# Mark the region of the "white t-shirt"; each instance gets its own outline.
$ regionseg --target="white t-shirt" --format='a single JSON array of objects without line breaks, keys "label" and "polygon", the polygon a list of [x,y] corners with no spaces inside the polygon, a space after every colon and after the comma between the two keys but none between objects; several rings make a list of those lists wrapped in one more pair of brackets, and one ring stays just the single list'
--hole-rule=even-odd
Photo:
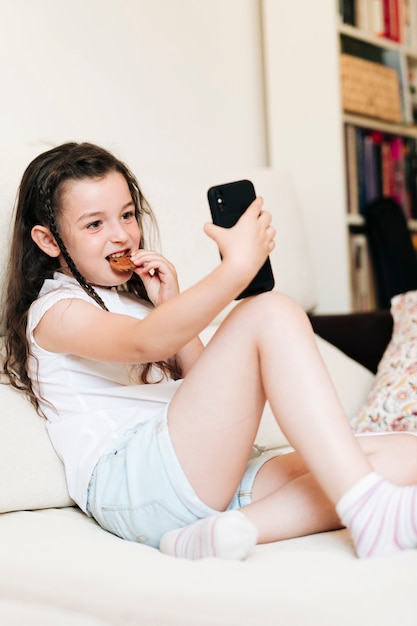
[{"label": "white t-shirt", "polygon": [[[52,353],[40,347],[34,339],[33,331],[45,313],[57,302],[65,299],[80,298],[95,306],[99,306],[72,277],[56,272],[53,278],[45,281],[38,298],[29,308],[27,332],[31,355],[28,362],[28,371],[42,411],[47,419],[47,429],[54,448],[64,463],[69,492],[74,501],[85,511],[88,485],[93,470],[100,457],[114,440],[138,423],[142,423],[157,415],[167,406],[181,382],[168,380],[155,384],[141,384],[138,380],[139,376],[133,365],[95,361],[68,354]],[[95,288],[110,311],[142,319],[149,313],[150,305],[144,301],[140,301],[131,294],[120,293],[113,289]]]}]

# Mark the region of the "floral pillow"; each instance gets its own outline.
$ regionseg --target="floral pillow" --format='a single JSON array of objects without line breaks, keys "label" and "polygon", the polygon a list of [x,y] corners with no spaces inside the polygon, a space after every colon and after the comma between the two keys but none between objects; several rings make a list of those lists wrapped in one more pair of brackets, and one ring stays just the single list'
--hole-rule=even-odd
[{"label": "floral pillow", "polygon": [[351,423],[355,432],[410,431],[417,431],[417,290],[395,296],[391,301],[391,311],[394,322],[392,338],[379,364],[376,376],[368,397],[363,405],[351,419]]}]

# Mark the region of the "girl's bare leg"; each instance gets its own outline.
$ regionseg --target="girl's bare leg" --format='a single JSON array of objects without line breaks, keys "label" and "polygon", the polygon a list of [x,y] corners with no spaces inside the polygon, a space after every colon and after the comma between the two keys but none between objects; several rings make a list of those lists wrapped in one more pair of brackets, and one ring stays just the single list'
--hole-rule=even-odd
[{"label": "girl's bare leg", "polygon": [[[363,556],[416,546],[417,489],[412,487],[399,488],[385,481],[373,470],[374,466],[354,436],[318,351],[311,327],[304,313],[290,299],[272,292],[244,302],[231,313],[183,383],[172,402],[169,414],[170,434],[179,460],[197,494],[213,508],[222,511],[227,507],[244,471],[258,427],[265,399],[269,400],[276,419],[312,475],[303,473],[288,483],[244,509],[246,521],[258,530],[260,542],[338,527],[340,517],[350,530],[359,555]],[[226,545],[237,532],[242,537],[251,535],[251,527],[242,527],[240,511],[233,519],[217,531],[209,520],[203,520],[180,532],[184,551],[172,551],[179,534],[172,532],[165,546],[167,552],[190,557],[188,547],[194,538],[197,551],[192,550],[193,558],[216,553],[217,547]],[[212,539],[208,551],[201,553],[198,547],[208,536]],[[243,555],[247,554],[256,538],[246,541]],[[244,558],[227,552],[220,551],[219,556]],[[388,527],[381,531],[381,517]],[[303,521],[289,530],[297,519]]]},{"label": "girl's bare leg", "polygon": [[223,510],[231,499],[246,466],[256,434],[266,397],[281,428],[330,498],[334,502],[372,468],[352,434],[349,424],[317,348],[310,324],[303,311],[291,300],[274,291],[246,301],[235,308],[222,325],[182,384],[171,404],[169,415],[169,424],[172,441],[180,462],[196,492],[206,503],[218,510]]},{"label": "girl's bare leg", "polygon": [[287,539],[340,528],[342,524],[333,504],[326,495],[306,466],[296,451],[275,458],[267,462],[259,471],[254,484],[252,496],[254,502],[242,509],[246,516],[256,525],[259,534],[257,543],[263,543]]},{"label": "girl's bare leg", "polygon": [[[285,539],[340,528],[342,524],[333,504],[327,497],[296,451],[273,459],[264,465],[259,472],[254,484],[253,495],[253,503],[243,509],[248,518],[254,522],[259,530],[259,543]],[[358,442],[371,463],[374,470],[391,482],[398,485],[417,485],[417,435],[397,434],[358,436]]]}]

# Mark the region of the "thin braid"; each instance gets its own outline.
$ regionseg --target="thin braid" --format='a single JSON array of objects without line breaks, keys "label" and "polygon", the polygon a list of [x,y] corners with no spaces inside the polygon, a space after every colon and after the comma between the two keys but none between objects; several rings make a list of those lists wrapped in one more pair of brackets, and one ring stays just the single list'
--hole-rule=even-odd
[{"label": "thin braid", "polygon": [[56,225],[55,214],[52,203],[49,189],[46,194],[40,189],[40,197],[44,204],[50,230],[56,241],[67,264],[69,269],[80,285],[94,300],[102,309],[108,311],[108,309],[100,296],[86,280],[78,270],[69,253],[59,233]]}]

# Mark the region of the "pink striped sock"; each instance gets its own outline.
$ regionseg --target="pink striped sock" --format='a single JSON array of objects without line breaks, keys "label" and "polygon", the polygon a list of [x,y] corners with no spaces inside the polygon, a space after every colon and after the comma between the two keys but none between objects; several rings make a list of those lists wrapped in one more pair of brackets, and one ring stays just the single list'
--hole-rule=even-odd
[{"label": "pink striped sock", "polygon": [[169,555],[182,558],[197,559],[208,557],[216,557],[225,559],[242,560],[246,557],[257,541],[258,533],[255,525],[240,512],[235,510],[222,513],[205,518],[182,528],[176,529],[163,535],[160,545],[160,551]]},{"label": "pink striped sock", "polygon": [[342,522],[350,531],[358,557],[366,557],[384,555],[398,551],[417,547],[417,486],[402,487],[391,484],[376,473],[372,472],[364,477],[357,483],[341,498],[336,507],[337,512]]}]

